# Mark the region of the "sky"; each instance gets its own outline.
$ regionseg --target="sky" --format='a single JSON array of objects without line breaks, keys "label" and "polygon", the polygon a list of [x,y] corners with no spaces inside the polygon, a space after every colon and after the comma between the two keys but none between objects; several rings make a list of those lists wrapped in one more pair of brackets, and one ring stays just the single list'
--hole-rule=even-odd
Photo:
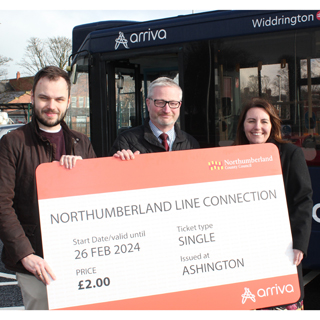
[{"label": "sky", "polygon": [[[268,7],[259,8],[256,4],[254,8],[252,8],[252,0],[250,5],[246,5],[246,1],[241,2],[241,7],[239,7],[239,2],[234,3],[235,0],[221,1],[218,5],[216,1],[200,0],[193,1],[187,0],[182,1],[162,0],[160,2],[140,0],[110,0],[91,0],[87,1],[61,0],[49,1],[49,4],[40,4],[36,0],[22,1],[18,0],[13,2],[7,1],[4,7],[2,6],[0,12],[0,55],[12,59],[7,65],[3,67],[7,72],[6,79],[14,79],[18,70],[22,76],[30,75],[22,67],[17,65],[22,59],[28,44],[27,41],[32,37],[37,37],[41,39],[46,39],[50,37],[64,36],[72,39],[72,28],[78,25],[100,21],[113,20],[124,20],[145,21],[201,12],[224,9],[269,9],[277,7],[274,0],[269,0]],[[163,10],[163,8],[170,8],[170,10]],[[90,3],[90,10],[87,9]],[[4,80],[3,76],[0,80]],[[225,7],[218,7],[222,5]]]},{"label": "sky", "polygon": [[[105,10],[102,5],[100,10],[83,10],[49,10],[45,8],[41,8],[24,10],[12,10],[12,8],[5,8],[5,10],[0,10],[0,55],[14,60],[0,68],[6,69],[7,73],[5,78],[10,79],[15,78],[18,70],[22,76],[28,76],[28,72],[16,63],[21,62],[27,46],[27,41],[32,37],[37,37],[41,39],[46,39],[50,37],[64,36],[71,39],[73,28],[78,25],[100,21],[113,20],[122,20],[145,21],[194,13],[192,9],[158,10],[129,9],[131,10],[121,10],[115,9]],[[196,13],[209,10],[193,10]],[[85,2],[90,4],[91,0]],[[3,76],[0,80],[4,80]],[[106,1],[110,3],[110,0]]]},{"label": "sky", "polygon": [[7,79],[15,78],[18,70],[22,76],[26,76],[27,72],[22,67],[17,65],[23,57],[28,39],[35,37],[42,39],[46,39],[50,37],[63,36],[72,39],[72,29],[78,25],[88,23],[107,20],[125,20],[144,21],[184,14],[192,13],[191,11],[177,10],[164,11],[124,10],[94,10],[90,11],[84,10],[0,10],[0,36],[1,42],[0,55],[13,59],[4,68],[8,71]]}]

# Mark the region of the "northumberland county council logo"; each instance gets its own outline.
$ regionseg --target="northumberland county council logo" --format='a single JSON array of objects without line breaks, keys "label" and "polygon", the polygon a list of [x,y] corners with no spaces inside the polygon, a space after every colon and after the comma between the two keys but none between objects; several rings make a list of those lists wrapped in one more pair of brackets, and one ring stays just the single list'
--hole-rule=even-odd
[{"label": "northumberland county council logo", "polygon": [[241,295],[242,297],[242,304],[243,304],[248,300],[246,299],[250,299],[254,302],[256,302],[255,295],[251,293],[249,288],[245,288],[245,293]]},{"label": "northumberland county council logo", "polygon": [[115,45],[115,50],[117,50],[121,43],[126,49],[129,49],[128,44],[128,40],[125,39],[124,34],[123,32],[119,32],[119,37],[115,39],[116,44]]},{"label": "northumberland county council logo", "polygon": [[211,170],[223,170],[223,166],[222,166],[220,161],[210,161],[212,162],[208,162],[209,168]]}]

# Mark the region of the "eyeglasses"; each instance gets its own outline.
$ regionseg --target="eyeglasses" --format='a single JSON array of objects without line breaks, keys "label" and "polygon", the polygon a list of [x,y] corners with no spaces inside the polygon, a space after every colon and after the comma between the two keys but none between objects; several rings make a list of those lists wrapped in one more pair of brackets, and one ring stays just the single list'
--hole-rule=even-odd
[{"label": "eyeglasses", "polygon": [[167,103],[171,109],[176,109],[180,107],[181,103],[181,101],[168,101],[156,99],[148,98],[151,100],[153,100],[155,106],[161,108],[162,108],[166,106]]}]

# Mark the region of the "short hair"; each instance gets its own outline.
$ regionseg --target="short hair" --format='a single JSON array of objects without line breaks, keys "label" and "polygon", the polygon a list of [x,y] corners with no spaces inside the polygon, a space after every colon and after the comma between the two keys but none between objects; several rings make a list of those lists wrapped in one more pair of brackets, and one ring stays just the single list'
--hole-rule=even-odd
[{"label": "short hair", "polygon": [[238,122],[237,131],[236,137],[234,145],[238,145],[249,144],[249,142],[245,134],[244,129],[244,123],[248,110],[255,107],[262,108],[269,115],[271,124],[271,130],[270,135],[267,141],[274,140],[280,143],[285,143],[281,136],[281,120],[278,115],[276,110],[272,104],[266,100],[261,98],[252,98],[243,108]]},{"label": "short hair", "polygon": [[166,87],[175,87],[179,89],[180,91],[180,100],[181,102],[183,93],[181,87],[173,80],[169,78],[165,77],[160,77],[158,78],[152,82],[150,84],[148,88],[148,98],[152,98],[154,88],[159,86]]},{"label": "short hair", "polygon": [[71,82],[68,73],[60,68],[55,66],[46,66],[36,73],[34,80],[33,88],[32,89],[33,93],[35,93],[36,86],[40,79],[45,77],[49,79],[50,81],[54,80],[54,81],[58,80],[59,77],[61,77],[66,81],[68,88],[68,96],[70,96],[71,88]]}]

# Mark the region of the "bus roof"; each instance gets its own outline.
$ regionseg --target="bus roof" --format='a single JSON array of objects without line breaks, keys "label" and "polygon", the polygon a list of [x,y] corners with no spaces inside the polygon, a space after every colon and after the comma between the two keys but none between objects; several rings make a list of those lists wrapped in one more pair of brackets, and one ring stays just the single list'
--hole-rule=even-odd
[{"label": "bus roof", "polygon": [[94,31],[100,30],[104,30],[118,27],[136,23],[135,21],[111,20],[113,21],[103,21],[92,23],[80,25],[73,28],[72,45],[72,53],[76,53],[87,36],[89,34]]},{"label": "bus roof", "polygon": [[84,50],[94,53],[111,52],[178,43],[210,39],[263,33],[315,27],[320,25],[320,11],[314,10],[291,10],[287,11],[283,10],[234,10],[229,11],[214,11],[202,13],[179,16],[170,18],[147,21],[143,22],[127,21],[110,21],[81,25],[74,28],[73,35],[73,53]]}]

